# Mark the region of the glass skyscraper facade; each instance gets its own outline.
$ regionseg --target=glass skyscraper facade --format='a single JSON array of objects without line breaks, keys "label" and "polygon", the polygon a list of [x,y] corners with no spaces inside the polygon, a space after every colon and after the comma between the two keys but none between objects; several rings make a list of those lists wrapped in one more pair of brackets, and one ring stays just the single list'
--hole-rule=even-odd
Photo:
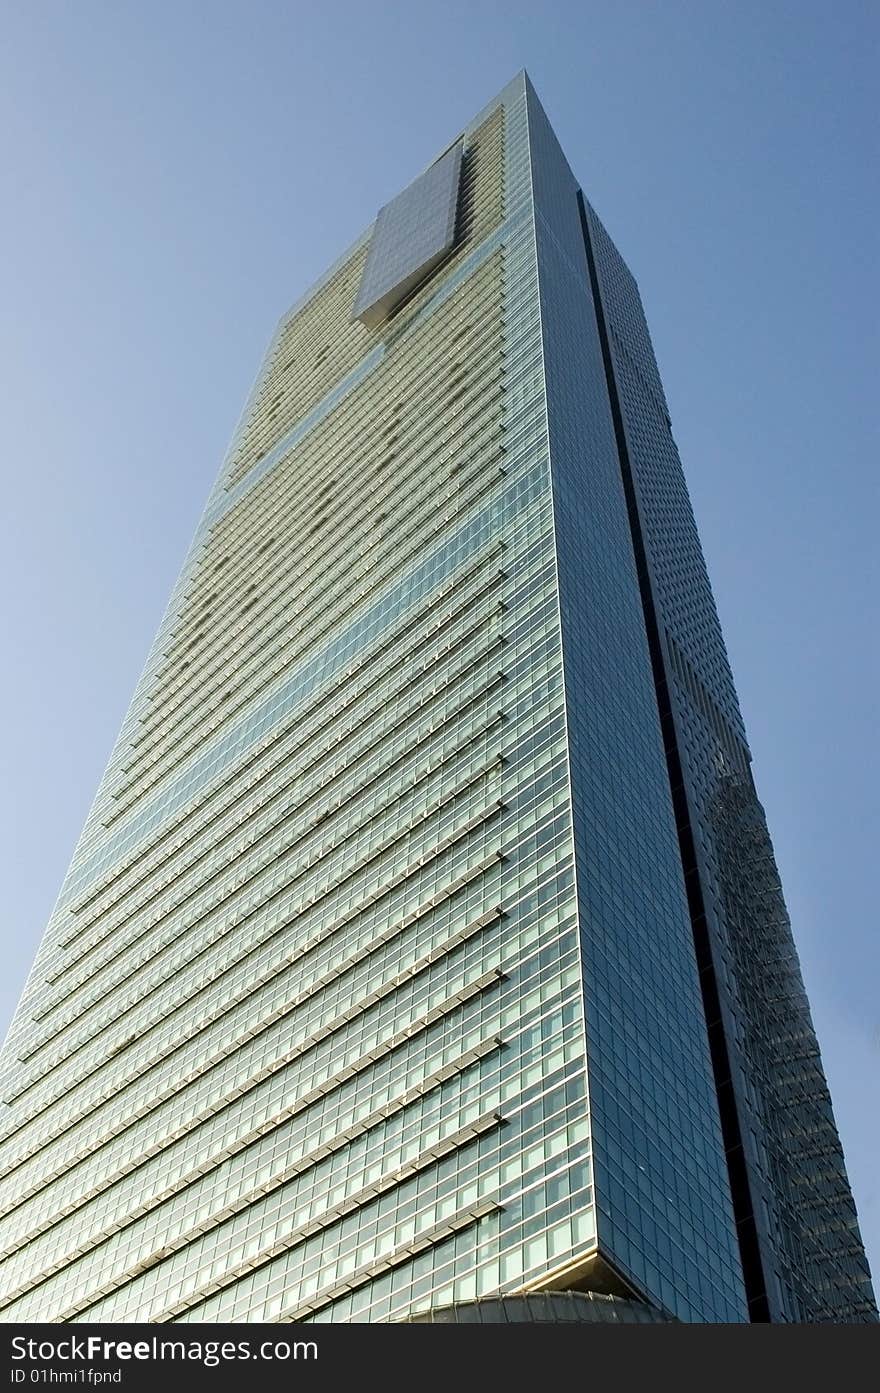
[{"label": "glass skyscraper facade", "polygon": [[876,1319],[869,1274],[721,634],[636,286],[572,174],[525,74],[518,76],[281,321],[178,580],[41,945],[1,1058],[0,1313],[5,1321],[422,1321],[475,1299],[535,1312],[540,1292],[590,1292],[589,1305],[547,1299],[539,1309],[574,1319],[861,1321]]}]

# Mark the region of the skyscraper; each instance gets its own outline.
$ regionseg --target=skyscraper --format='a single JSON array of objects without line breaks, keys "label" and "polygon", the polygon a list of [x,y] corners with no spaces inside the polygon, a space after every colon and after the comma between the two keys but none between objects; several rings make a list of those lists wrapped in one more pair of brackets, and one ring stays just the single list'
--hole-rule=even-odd
[{"label": "skyscraper", "polygon": [[1,1317],[17,1321],[377,1321],[429,1316],[480,1299],[572,1290],[598,1315],[702,1321],[875,1320],[870,1279],[730,672],[636,286],[578,186],[525,75],[518,76],[422,174],[381,210],[373,226],[280,323],[173,593],[43,940],[2,1056]]}]

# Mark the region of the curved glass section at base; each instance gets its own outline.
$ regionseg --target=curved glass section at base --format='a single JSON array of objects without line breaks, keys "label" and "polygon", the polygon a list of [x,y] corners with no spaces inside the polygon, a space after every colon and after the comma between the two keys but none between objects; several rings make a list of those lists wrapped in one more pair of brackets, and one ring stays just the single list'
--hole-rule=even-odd
[{"label": "curved glass section at base", "polygon": [[411,1316],[406,1323],[460,1324],[469,1323],[491,1324],[500,1323],[625,1323],[630,1324],[665,1323],[670,1319],[655,1308],[638,1301],[616,1296],[589,1292],[548,1292],[508,1295],[434,1308]]}]

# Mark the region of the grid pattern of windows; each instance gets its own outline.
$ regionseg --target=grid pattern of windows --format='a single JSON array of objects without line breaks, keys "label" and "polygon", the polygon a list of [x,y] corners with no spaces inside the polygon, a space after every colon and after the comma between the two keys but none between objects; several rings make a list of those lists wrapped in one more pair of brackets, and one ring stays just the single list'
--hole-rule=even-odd
[{"label": "grid pattern of windows", "polygon": [[348,320],[363,251],[357,249],[281,327],[136,693],[17,1016],[3,1062],[0,1296],[3,1320],[377,1320],[522,1284],[595,1245],[563,685],[523,86],[516,83],[465,135],[456,250],[410,299],[381,338]]},{"label": "grid pattern of windows", "polygon": [[570,751],[598,1232],[600,1249],[640,1289],[680,1320],[744,1320],[745,1302],[697,971],[636,573],[578,211],[577,186],[546,118],[530,88],[536,223]]},{"label": "grid pattern of windows", "polygon": [[645,582],[658,623],[658,689],[670,717],[669,737],[682,781],[680,818],[693,854],[692,907],[704,978],[710,979],[721,1043],[716,1052],[719,1083],[729,1109],[727,1133],[740,1229],[753,1234],[748,1287],[752,1312],[775,1321],[873,1321],[878,1317],[846,1171],[768,831],[752,778],[743,724],[684,477],[636,284],[592,208],[587,219],[625,442],[626,460],[646,563]]},{"label": "grid pattern of windows", "polygon": [[[627,1311],[695,1321],[745,1320],[747,1305],[646,614],[576,185],[524,73],[463,132],[454,246],[379,327],[351,319],[369,240],[365,236],[280,323],[177,582],[59,896],[0,1061],[0,1319],[7,1321],[385,1321],[530,1292],[523,1309],[554,1310],[542,1289],[596,1289],[590,1319]],[[757,803],[744,783],[748,752],[682,482],[670,469],[662,391],[624,291],[608,290],[620,372],[664,588],[664,640],[684,730],[702,851],[715,869],[709,889],[743,1007],[744,1087],[757,1087],[755,1144],[772,1150],[803,1127],[834,1127],[825,1095],[786,1112],[789,1092],[816,1089],[815,1067],[800,1058],[806,1007],[779,1018],[776,1042],[749,1036],[771,981],[790,1006],[793,958]],[[787,1180],[813,1207],[803,1232],[847,1224],[842,1166],[819,1178],[797,1160]],[[608,287],[618,268],[609,243],[600,253]],[[820,1208],[820,1179],[838,1206]]]}]

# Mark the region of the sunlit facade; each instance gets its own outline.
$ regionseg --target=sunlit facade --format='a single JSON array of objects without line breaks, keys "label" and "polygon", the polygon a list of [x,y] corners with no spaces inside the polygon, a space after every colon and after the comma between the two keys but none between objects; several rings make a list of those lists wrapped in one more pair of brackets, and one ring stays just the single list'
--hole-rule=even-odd
[{"label": "sunlit facade", "polygon": [[727,662],[636,287],[574,180],[526,76],[519,75],[280,322],[163,620],[30,975],[2,1057],[0,1317],[8,1321],[399,1321],[494,1297],[570,1289],[594,1295],[584,1320],[611,1310],[691,1321],[872,1319],[871,1286]]}]

